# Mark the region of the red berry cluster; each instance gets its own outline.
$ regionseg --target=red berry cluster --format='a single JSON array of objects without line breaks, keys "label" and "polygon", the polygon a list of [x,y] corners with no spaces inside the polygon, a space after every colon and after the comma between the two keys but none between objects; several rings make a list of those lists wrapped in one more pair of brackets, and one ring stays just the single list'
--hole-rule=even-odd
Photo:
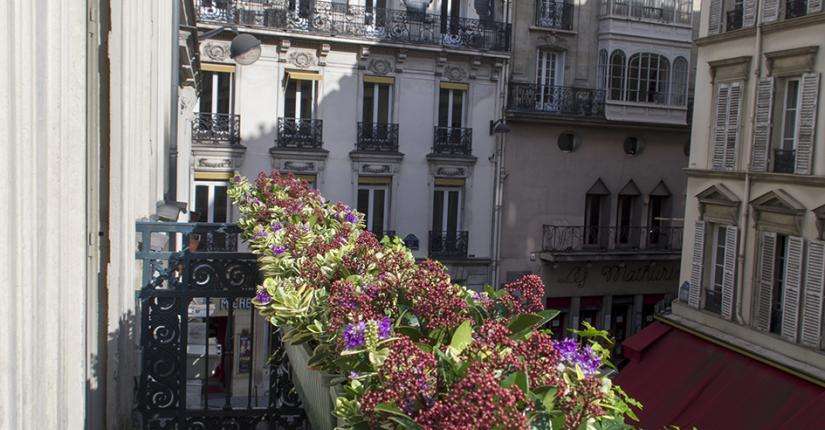
[{"label": "red berry cluster", "polygon": [[469,317],[468,306],[460,288],[452,284],[444,266],[436,261],[427,260],[421,262],[408,285],[408,296],[413,304],[413,312],[427,329],[432,330],[443,328],[454,328]]},{"label": "red berry cluster", "polygon": [[[534,386],[550,386],[561,387],[564,382],[558,371],[555,371],[560,359],[560,353],[555,350],[551,336],[541,332],[536,332],[518,345],[517,352],[523,358],[524,367],[527,372],[530,384]],[[561,388],[557,391],[562,392]]]},{"label": "red berry cluster", "polygon": [[532,274],[526,275],[512,282],[505,285],[506,294],[500,299],[502,303],[508,311],[512,314],[536,312],[544,309],[543,300],[545,293],[545,287],[540,277]]}]

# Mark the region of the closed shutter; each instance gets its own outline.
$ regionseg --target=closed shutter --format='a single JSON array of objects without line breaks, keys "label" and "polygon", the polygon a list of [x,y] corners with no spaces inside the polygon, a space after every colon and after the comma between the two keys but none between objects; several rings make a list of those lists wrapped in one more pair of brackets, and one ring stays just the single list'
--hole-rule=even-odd
[{"label": "closed shutter", "polygon": [[774,281],[774,271],[776,240],[776,234],[769,232],[763,232],[761,236],[760,247],[760,258],[759,271],[757,277],[758,287],[756,325],[757,329],[767,332],[770,327],[770,319],[773,287]]},{"label": "closed shutter", "polygon": [[690,279],[690,286],[688,298],[689,305],[695,308],[699,308],[703,274],[706,223],[703,221],[696,221],[694,229],[694,235],[693,252]]},{"label": "closed shutter", "polygon": [[808,0],[807,9],[807,14],[811,14],[822,11],[823,4],[823,0]]},{"label": "closed shutter", "polygon": [[751,168],[755,171],[767,171],[767,164],[770,145],[771,124],[774,89],[774,78],[771,77],[760,80],[757,86],[757,93],[756,120],[751,158]]},{"label": "closed shutter", "polygon": [[723,3],[722,0],[711,0],[709,10],[709,15],[708,34],[716,34],[720,32],[720,28],[722,19],[722,7]]},{"label": "closed shutter", "polygon": [[738,147],[741,109],[741,83],[735,82],[730,85],[727,119],[728,120],[725,153],[724,169],[728,170],[734,170],[736,158],[736,150]]},{"label": "closed shutter", "polygon": [[714,124],[714,128],[712,152],[712,170],[723,170],[725,162],[725,146],[727,127],[728,99],[729,89],[727,84],[719,84],[716,96],[716,116]]},{"label": "closed shutter", "polygon": [[778,20],[779,10],[779,0],[763,0],[763,22],[772,22]]},{"label": "closed shutter", "polygon": [[743,28],[752,27],[755,25],[756,9],[757,0],[743,0]]},{"label": "closed shutter", "polygon": [[807,73],[802,76],[801,89],[801,99],[799,117],[799,130],[796,154],[796,160],[795,173],[800,174],[812,174],[812,169],[813,149],[815,136],[817,105],[819,90],[820,73]]},{"label": "closed shutter", "polygon": [[735,283],[736,277],[736,267],[738,236],[738,229],[733,226],[725,228],[725,251],[723,265],[722,292],[721,313],[724,318],[729,320],[733,319],[734,309]]},{"label": "closed shutter", "polygon": [[792,342],[797,342],[802,280],[802,266],[804,245],[804,241],[801,237],[788,236],[787,253],[785,262],[784,289],[782,303],[783,304],[781,332],[782,337]]},{"label": "closed shutter", "polygon": [[825,242],[817,241],[809,241],[806,262],[801,321],[801,342],[806,345],[817,348],[821,346],[822,328],[823,306],[825,283]]}]

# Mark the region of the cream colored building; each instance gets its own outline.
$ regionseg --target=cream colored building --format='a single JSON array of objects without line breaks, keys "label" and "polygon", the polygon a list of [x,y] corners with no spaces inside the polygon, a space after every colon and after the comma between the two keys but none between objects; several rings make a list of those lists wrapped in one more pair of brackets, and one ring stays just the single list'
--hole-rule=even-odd
[{"label": "cream colored building", "polygon": [[823,286],[825,270],[825,245],[822,241],[825,216],[825,112],[820,79],[825,67],[825,15],[819,0],[783,1],[770,0],[735,2],[703,1],[697,65],[695,108],[685,211],[685,229],[680,296],[668,318],[698,332],[726,342],[809,378],[825,380],[825,361],[823,329]]}]

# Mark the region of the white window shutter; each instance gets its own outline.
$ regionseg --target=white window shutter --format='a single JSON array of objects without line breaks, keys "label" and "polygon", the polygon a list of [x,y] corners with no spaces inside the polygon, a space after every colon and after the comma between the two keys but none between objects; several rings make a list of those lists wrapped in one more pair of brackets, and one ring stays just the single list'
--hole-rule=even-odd
[{"label": "white window shutter", "polygon": [[823,0],[808,0],[807,9],[807,14],[811,14],[822,11],[823,9]]},{"label": "white window shutter", "polygon": [[778,20],[779,10],[779,0],[764,0],[762,7],[763,16],[762,21],[765,22],[772,22]]},{"label": "white window shutter", "polygon": [[760,254],[759,271],[757,276],[758,288],[757,302],[756,323],[756,329],[767,332],[770,328],[770,324],[773,284],[774,284],[774,273],[776,238],[776,234],[771,232],[763,232],[761,236],[760,247]]},{"label": "white window shutter", "polygon": [[712,151],[711,162],[713,170],[723,170],[725,163],[725,150],[727,130],[727,120],[729,96],[729,88],[727,84],[719,84],[716,96],[716,104]]},{"label": "white window shutter", "polygon": [[822,337],[823,305],[825,285],[825,242],[817,241],[809,241],[806,259],[802,309],[801,318],[801,342],[806,345],[817,348],[821,346]]},{"label": "white window shutter", "polygon": [[734,309],[736,270],[738,243],[738,229],[734,226],[730,226],[725,229],[725,251],[723,265],[722,291],[721,312],[724,318],[729,320],[733,319]]},{"label": "white window shutter", "polygon": [[703,221],[696,221],[694,229],[694,237],[692,261],[690,277],[690,286],[688,298],[688,304],[695,308],[699,308],[702,285],[704,256],[706,223]]},{"label": "white window shutter", "polygon": [[800,174],[812,174],[813,149],[815,140],[817,105],[819,90],[820,73],[807,73],[802,76],[801,87],[801,98],[799,118],[798,140],[797,144],[795,173]]},{"label": "white window shutter", "polygon": [[783,307],[782,315],[781,332],[782,337],[792,342],[796,343],[798,339],[799,317],[799,313],[801,297],[802,277],[802,267],[804,247],[804,239],[794,236],[789,236],[787,240],[787,253],[785,263],[784,286],[782,303]]},{"label": "white window shutter", "polygon": [[729,106],[727,116],[727,134],[725,148],[725,153],[724,166],[725,170],[734,170],[736,161],[736,151],[738,147],[741,109],[741,98],[742,90],[740,81],[730,84],[729,95]]},{"label": "white window shutter", "polygon": [[755,171],[767,172],[767,167],[770,148],[771,125],[774,89],[774,78],[770,77],[758,81],[756,92],[757,103],[756,110],[756,121],[754,133],[751,160],[751,169]]},{"label": "white window shutter", "polygon": [[743,0],[743,28],[752,27],[755,25],[756,11],[757,0]]},{"label": "white window shutter", "polygon": [[708,34],[710,35],[720,33],[722,18],[723,0],[710,0]]}]

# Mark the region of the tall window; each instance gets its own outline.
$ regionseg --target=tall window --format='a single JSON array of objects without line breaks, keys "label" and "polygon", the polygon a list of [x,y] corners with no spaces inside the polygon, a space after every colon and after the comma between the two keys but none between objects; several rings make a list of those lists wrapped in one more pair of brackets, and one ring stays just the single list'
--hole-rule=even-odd
[{"label": "tall window", "polygon": [[464,122],[464,108],[466,95],[466,91],[460,89],[448,88],[440,88],[439,100],[438,127],[461,128]]},{"label": "tall window", "polygon": [[785,284],[787,253],[787,236],[781,234],[777,234],[774,255],[774,267],[773,286],[771,298],[771,314],[770,327],[769,331],[776,334],[781,334],[782,321],[783,315],[783,301]]},{"label": "tall window", "polygon": [[602,233],[602,226],[606,224],[606,219],[605,212],[607,208],[607,196],[602,194],[586,194],[585,213],[584,244],[590,246],[604,246],[607,235]]},{"label": "tall window", "polygon": [[314,107],[316,99],[317,87],[317,81],[313,80],[297,79],[290,78],[287,82],[285,94],[284,113],[284,118],[305,119],[312,119],[314,115]]},{"label": "tall window", "polygon": [[717,313],[721,312],[721,298],[725,268],[726,238],[726,227],[722,225],[711,224],[710,263],[710,268],[708,285],[705,291],[705,301],[704,308],[712,312]]},{"label": "tall window", "polygon": [[366,225],[368,230],[380,237],[387,230],[387,218],[389,202],[389,186],[384,184],[374,185],[361,184],[358,188],[357,205],[357,210],[366,216]]},{"label": "tall window", "polygon": [[784,101],[782,113],[782,131],[781,150],[796,150],[798,135],[798,128],[800,104],[799,89],[800,79],[788,79],[785,84]]},{"label": "tall window", "polygon": [[648,227],[648,245],[652,246],[656,246],[666,242],[667,236],[666,232],[664,232],[664,223],[663,219],[665,215],[665,206],[669,197],[664,195],[651,195],[649,200]]},{"label": "tall window", "polygon": [[638,209],[637,208],[638,196],[634,195],[618,195],[617,222],[618,224],[617,245],[631,246],[638,245],[637,236],[638,238],[638,227],[635,223]]},{"label": "tall window", "polygon": [[207,71],[203,71],[201,75],[202,77],[202,90],[198,104],[198,111],[202,113],[227,114],[233,112],[233,73],[225,72]]},{"label": "tall window", "polygon": [[598,89],[603,90],[608,87],[608,55],[607,50],[601,49],[599,52],[598,62],[597,77],[597,83]]},{"label": "tall window", "polygon": [[441,27],[442,33],[447,33],[456,34],[459,32],[461,11],[461,0],[441,0]]},{"label": "tall window", "polygon": [[562,86],[564,82],[563,72],[564,68],[564,52],[540,50],[537,60],[536,79],[539,89],[539,110],[557,110],[561,100],[561,92],[558,87]]},{"label": "tall window", "polygon": [[670,71],[670,65],[668,60],[664,56],[650,53],[638,53],[631,56],[628,65],[628,87],[627,100],[633,102],[654,103],[663,104],[667,103],[668,82]]},{"label": "tall window", "polygon": [[448,236],[456,234],[461,228],[461,187],[446,187],[442,186],[435,188],[434,192],[433,211],[433,218],[432,227],[434,232],[439,232],[444,233]]},{"label": "tall window", "polygon": [[194,211],[196,212],[198,222],[220,223],[224,223],[228,222],[229,210],[228,185],[226,182],[210,181],[195,181],[195,192]]},{"label": "tall window", "polygon": [[392,85],[387,83],[364,82],[363,106],[362,119],[364,123],[379,124],[387,124],[392,122]]},{"label": "tall window", "polygon": [[678,57],[674,60],[673,67],[673,80],[672,78],[673,86],[671,104],[679,106],[685,106],[687,99],[688,71],[688,61],[683,57]]},{"label": "tall window", "polygon": [[610,62],[609,81],[610,89],[609,94],[611,100],[622,100],[624,97],[625,73],[625,65],[626,57],[623,51],[619,50],[615,50],[611,53]]},{"label": "tall window", "polygon": [[368,25],[374,22],[376,26],[382,27],[385,23],[386,7],[386,0],[366,0],[365,7],[365,18]]}]

